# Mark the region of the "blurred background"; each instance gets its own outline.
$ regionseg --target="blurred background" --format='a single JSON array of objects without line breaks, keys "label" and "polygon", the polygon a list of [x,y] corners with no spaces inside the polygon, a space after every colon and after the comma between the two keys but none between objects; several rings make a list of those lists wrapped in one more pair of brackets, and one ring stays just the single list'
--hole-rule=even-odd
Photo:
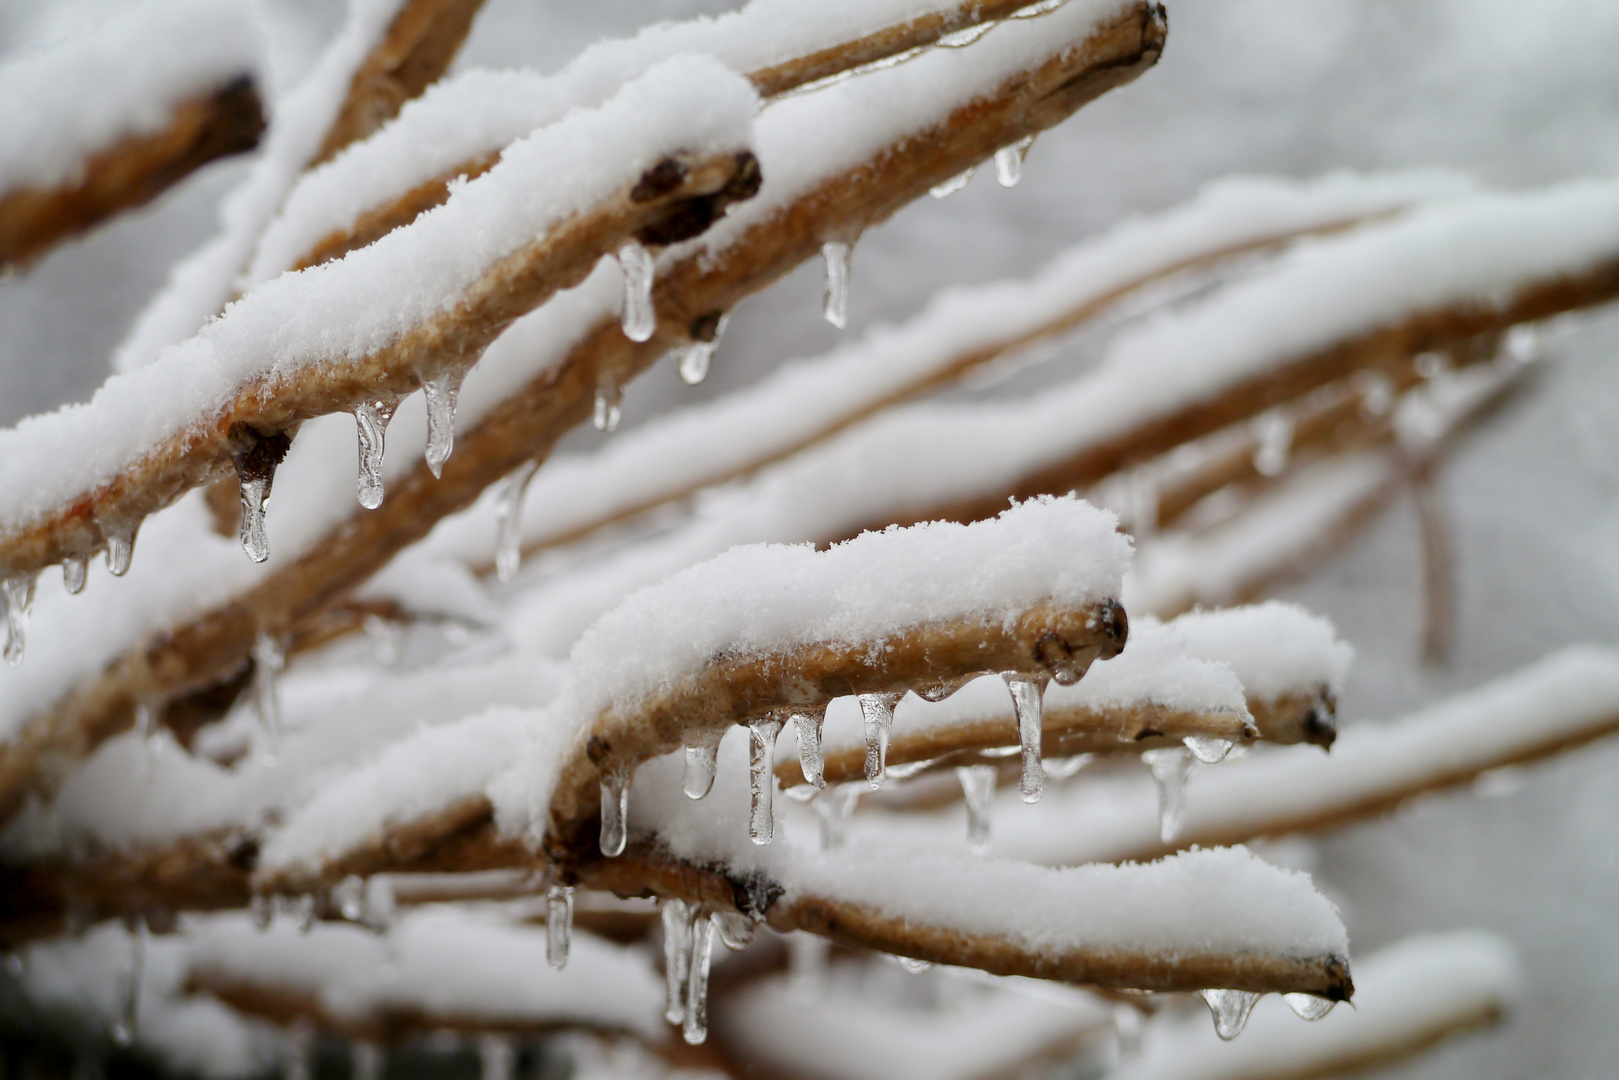
[{"label": "blurred background", "polygon": [[[1156,69],[1040,138],[1017,189],[1005,192],[984,172],[953,198],[918,201],[858,244],[847,336],[911,315],[941,286],[1027,274],[1058,251],[1133,214],[1173,206],[1216,177],[1250,172],[1306,177],[1341,168],[1451,167],[1506,189],[1619,171],[1619,4],[1606,0],[1169,0],[1170,47]],[[1594,312],[1555,339],[1543,379],[1444,463],[1438,483],[1455,532],[1459,617],[1454,652],[1442,666],[1421,662],[1421,554],[1413,509],[1402,501],[1285,595],[1331,618],[1359,653],[1340,712],[1342,722],[1392,715],[1506,672],[1570,641],[1619,643],[1619,312]],[[1388,1071],[1399,1078],[1619,1076],[1619,1035],[1611,1020],[1619,989],[1619,744],[1609,742],[1490,785],[1487,792],[1439,796],[1380,823],[1334,833],[1302,857],[1341,906],[1359,952],[1418,930],[1485,927],[1515,942],[1525,967],[1525,1000],[1507,1025]],[[108,371],[108,356],[174,262],[213,233],[215,205],[247,168],[233,159],[207,167],[151,205],[55,251],[25,277],[0,282],[0,424],[89,395]],[[677,404],[736,390],[791,357],[820,354],[839,339],[820,316],[820,266],[812,263],[738,309],[706,384],[689,388],[664,364],[626,390],[626,427]],[[558,68],[589,42],[646,24],[739,6],[720,2],[488,0],[456,65]],[[272,94],[296,82],[343,17],[341,0],[265,0],[273,51]],[[0,55],[14,55],[79,30],[115,9],[119,0],[0,0]],[[1082,341],[1049,362],[1077,369],[1094,356]],[[1051,378],[1051,370],[992,390],[1026,392]],[[582,431],[568,445],[582,450],[603,436]]]}]

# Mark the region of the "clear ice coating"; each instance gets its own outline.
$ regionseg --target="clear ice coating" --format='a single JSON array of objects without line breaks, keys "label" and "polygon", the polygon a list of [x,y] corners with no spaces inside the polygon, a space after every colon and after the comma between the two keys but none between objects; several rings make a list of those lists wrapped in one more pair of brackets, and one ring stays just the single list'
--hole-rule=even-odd
[{"label": "clear ice coating", "polygon": [[102,529],[106,542],[106,563],[112,576],[124,576],[130,568],[138,525],[128,525]]},{"label": "clear ice coating", "polygon": [[991,807],[997,779],[997,770],[994,765],[958,766],[955,771],[962,788],[967,812],[968,837],[970,848],[974,854],[982,854],[987,850],[991,827]]},{"label": "clear ice coating", "polygon": [[448,368],[423,384],[427,414],[428,432],[425,460],[434,477],[438,479],[453,450],[456,407],[464,372]]},{"label": "clear ice coating", "polygon": [[699,800],[706,796],[711,789],[715,778],[718,752],[724,734],[724,730],[702,733],[698,741],[684,744],[683,792],[689,799]]},{"label": "clear ice coating", "polygon": [[1047,14],[1063,6],[1068,0],[1038,0],[1038,2],[1032,3],[1016,10],[1008,17],[1017,19],[1032,18]]},{"label": "clear ice coating", "polygon": [[931,188],[930,193],[933,198],[938,199],[946,198],[967,186],[974,174],[976,167],[968,167],[967,169]]},{"label": "clear ice coating", "polygon": [[655,269],[654,259],[650,252],[638,242],[630,241],[619,249],[617,256],[623,275],[624,289],[621,317],[621,325],[624,333],[631,341],[642,342],[650,339],[656,327],[656,318],[652,300],[652,291]]},{"label": "clear ice coating", "polygon": [[848,820],[854,809],[860,794],[859,784],[841,784],[823,790],[811,805],[816,814],[819,826],[821,850],[828,851],[842,846],[846,838]]},{"label": "clear ice coating", "polygon": [[510,1036],[490,1033],[482,1035],[478,1038],[478,1053],[480,1065],[480,1080],[511,1080],[515,1074],[517,1055],[515,1046]]},{"label": "clear ice coating", "polygon": [[1307,1021],[1314,1021],[1322,1019],[1332,1011],[1337,1003],[1331,999],[1304,993],[1288,993],[1282,995],[1284,1001],[1297,1016]]},{"label": "clear ice coating", "polygon": [[605,383],[598,386],[593,407],[593,425],[597,431],[610,432],[616,430],[622,415],[621,403],[622,399],[622,389],[615,383]]},{"label": "clear ice coating", "polygon": [[1042,749],[1042,696],[1046,681],[1014,672],[1004,672],[1002,677],[1010,691],[1017,720],[1022,762],[1020,781],[1020,794],[1025,803],[1039,802],[1044,790],[1045,776],[1041,761]]},{"label": "clear ice coating", "polygon": [[918,974],[928,970],[933,966],[932,962],[902,955],[891,954],[900,967],[909,973]]},{"label": "clear ice coating", "polygon": [[32,574],[11,576],[0,583],[0,607],[4,608],[7,633],[4,655],[7,665],[14,667],[20,665],[25,654],[27,625],[34,595],[36,577]]},{"label": "clear ice coating", "polygon": [[1184,745],[1201,764],[1216,764],[1224,761],[1235,745],[1232,741],[1213,736],[1191,735],[1183,739]]},{"label": "clear ice coating", "polygon": [[1288,467],[1294,432],[1294,423],[1292,415],[1283,410],[1273,409],[1256,417],[1252,423],[1253,434],[1258,442],[1253,459],[1254,467],[1263,477],[1278,477]]},{"label": "clear ice coating", "polygon": [[137,916],[130,927],[131,945],[130,967],[120,995],[119,1015],[114,1020],[111,1033],[114,1043],[121,1047],[129,1047],[133,1042],[137,1032],[141,991],[144,975],[147,931],[144,920]]},{"label": "clear ice coating", "polygon": [[824,294],[823,313],[826,320],[839,329],[846,327],[852,245],[843,241],[829,240],[823,243],[821,250],[824,272]]},{"label": "clear ice coating", "polygon": [[602,771],[601,777],[601,796],[599,845],[601,853],[608,857],[615,857],[623,853],[627,840],[627,817],[629,786],[629,775],[626,769],[620,767]]},{"label": "clear ice coating", "polygon": [[62,565],[63,581],[66,592],[71,595],[78,595],[85,587],[87,575],[88,559],[85,555],[74,555],[66,557]]},{"label": "clear ice coating", "polygon": [[691,948],[687,981],[687,993],[681,1034],[688,1045],[698,1045],[707,1040],[707,1008],[709,973],[715,922],[700,911],[692,925],[690,943]]},{"label": "clear ice coating", "polygon": [[750,789],[751,803],[749,823],[749,835],[754,844],[768,844],[774,837],[773,795],[775,785],[774,770],[775,743],[783,726],[783,719],[773,714],[753,721],[749,726],[750,740]]},{"label": "clear ice coating", "polygon": [[383,1051],[376,1043],[360,1040],[350,1040],[350,1080],[382,1080],[386,1063]]},{"label": "clear ice coating", "polygon": [[356,406],[353,410],[357,425],[358,449],[357,494],[360,505],[367,509],[376,509],[382,504],[384,493],[382,470],[384,461],[386,429],[397,407],[397,403],[378,400]]},{"label": "clear ice coating", "polygon": [[859,707],[862,713],[866,746],[865,775],[872,790],[880,788],[884,776],[888,743],[893,721],[894,708],[901,695],[893,692],[858,694]]},{"label": "clear ice coating", "polygon": [[1179,834],[1183,818],[1185,785],[1194,763],[1192,753],[1184,748],[1169,748],[1149,751],[1142,754],[1143,761],[1147,764],[1158,787],[1159,799],[1160,837],[1163,843],[1171,843]]},{"label": "clear ice coating", "polygon": [[822,737],[825,712],[824,708],[813,712],[794,710],[791,716],[798,744],[801,771],[810,785],[823,789],[826,785],[824,774],[824,757]]},{"label": "clear ice coating", "polygon": [[1217,1035],[1223,1040],[1228,1041],[1236,1038],[1243,1030],[1254,1007],[1260,997],[1259,993],[1225,989],[1206,989],[1199,992],[1212,1012]]},{"label": "clear ice coating", "polygon": [[357,875],[349,875],[331,889],[331,902],[345,921],[359,922],[364,915],[365,899],[365,881]]},{"label": "clear ice coating", "polygon": [[972,45],[997,24],[993,21],[987,21],[942,35],[937,39],[936,44],[949,48],[958,48]]},{"label": "clear ice coating", "polygon": [[679,899],[666,899],[660,902],[660,915],[662,924],[666,989],[665,1019],[672,1024],[681,1024],[684,1020],[689,969],[692,922],[695,910]]},{"label": "clear ice coating", "polygon": [[997,150],[994,159],[997,181],[1004,188],[1014,188],[1020,181],[1026,156],[1034,141],[1034,136],[1030,135]]},{"label": "clear ice coating", "polygon": [[498,582],[507,583],[515,577],[521,561],[522,509],[527,487],[538,467],[538,461],[531,459],[520,466],[504,479],[497,490],[494,510],[496,521],[496,571]]},{"label": "clear ice coating", "polygon": [[547,962],[553,968],[559,970],[565,968],[569,956],[574,905],[574,887],[553,883],[547,889]]},{"label": "clear ice coating", "polygon": [[241,507],[238,535],[242,548],[254,563],[264,563],[269,556],[265,508],[269,483],[267,478],[260,477],[239,482],[239,492]]},{"label": "clear ice coating", "polygon": [[285,659],[280,643],[268,633],[260,632],[251,651],[254,665],[253,676],[254,699],[263,740],[262,756],[266,762],[273,762],[279,750],[282,726],[278,682],[278,675],[284,667]]},{"label": "clear ice coating", "polygon": [[739,912],[719,911],[713,914],[716,930],[721,940],[727,948],[735,951],[748,947],[755,939],[757,927],[753,919]]}]

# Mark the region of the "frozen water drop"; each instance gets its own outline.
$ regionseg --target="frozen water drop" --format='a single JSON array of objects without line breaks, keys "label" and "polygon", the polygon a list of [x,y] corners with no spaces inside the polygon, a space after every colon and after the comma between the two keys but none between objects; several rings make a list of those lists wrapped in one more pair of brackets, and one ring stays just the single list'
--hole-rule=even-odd
[{"label": "frozen water drop", "polygon": [[1231,751],[1234,745],[1232,741],[1213,736],[1189,735],[1183,739],[1184,745],[1201,764],[1216,764],[1224,761]]},{"label": "frozen water drop", "polygon": [[994,157],[997,182],[1004,188],[1013,188],[1020,182],[1027,153],[1034,142],[1034,136],[1030,135],[998,150]]},{"label": "frozen water drop", "polygon": [[427,414],[428,432],[425,460],[434,477],[441,477],[443,467],[453,451],[456,404],[465,372],[450,367],[423,384]]},{"label": "frozen water drop", "polygon": [[497,491],[494,510],[496,521],[496,575],[500,583],[507,583],[515,577],[521,561],[522,509],[527,488],[538,467],[537,460],[529,460],[521,465],[504,479]]},{"label": "frozen water drop", "polygon": [[386,430],[398,403],[379,400],[358,405],[352,411],[356,419],[358,450],[357,495],[360,505],[367,509],[376,509],[382,504],[384,496],[383,471]]},{"label": "frozen water drop", "polygon": [[269,546],[267,537],[265,508],[269,484],[268,479],[260,477],[239,482],[241,509],[239,525],[239,540],[244,551],[254,563],[263,563],[269,558]]},{"label": "frozen water drop", "polygon": [[680,1024],[684,1021],[689,970],[691,934],[694,910],[679,898],[663,899],[660,904],[660,916],[662,924],[666,988],[666,1020],[672,1024]]},{"label": "frozen water drop", "polygon": [[893,958],[901,968],[912,974],[917,974],[927,971],[933,966],[931,961],[895,954]]},{"label": "frozen water drop", "polygon": [[569,956],[574,905],[574,887],[553,883],[547,890],[547,961],[552,968],[560,970],[566,967]]},{"label": "frozen water drop", "polygon": [[280,643],[268,633],[260,632],[252,649],[254,698],[263,742],[261,757],[268,763],[273,763],[279,751],[282,727],[279,691],[279,673],[284,669],[285,657]]},{"label": "frozen water drop", "polygon": [[857,803],[861,792],[858,783],[841,785],[824,789],[811,805],[816,814],[819,824],[821,848],[824,852],[841,847],[846,838],[848,821]]},{"label": "frozen water drop", "polygon": [[313,928],[317,920],[317,907],[315,895],[309,893],[299,894],[294,903],[294,911],[300,933],[307,935]]},{"label": "frozen water drop", "polygon": [[849,291],[852,244],[843,241],[829,240],[823,243],[821,250],[824,272],[824,295],[823,312],[825,320],[841,330],[847,323],[847,308]]},{"label": "frozen water drop", "polygon": [[654,259],[650,252],[638,242],[631,241],[620,248],[616,256],[622,271],[624,286],[621,320],[622,331],[631,341],[642,342],[650,339],[656,327],[656,317],[652,301],[652,289],[655,272]]},{"label": "frozen water drop", "polygon": [[1199,992],[1212,1012],[1217,1034],[1224,1041],[1235,1039],[1243,1030],[1254,1007],[1261,996],[1257,993],[1239,990],[1219,989],[1206,989]]},{"label": "frozen water drop", "polygon": [[354,1039],[350,1044],[351,1071],[349,1080],[383,1080],[386,1062],[383,1051],[376,1043]]},{"label": "frozen water drop", "polygon": [[1043,794],[1045,778],[1041,760],[1042,750],[1042,695],[1047,681],[1043,678],[1032,678],[1017,672],[1005,672],[1002,676],[1010,691],[1017,720],[1022,761],[1020,781],[1020,794],[1025,804],[1039,801]]},{"label": "frozen water drop", "polygon": [[693,342],[678,350],[678,371],[682,381],[689,385],[697,385],[704,381],[708,372],[715,347],[711,342]]},{"label": "frozen water drop", "polygon": [[997,768],[992,765],[957,766],[956,774],[961,785],[967,812],[968,840],[973,854],[982,854],[987,850],[990,836],[992,802],[997,780]]},{"label": "frozen water drop", "polygon": [[815,788],[824,788],[826,784],[824,773],[824,757],[822,737],[825,713],[823,708],[813,712],[798,710],[793,711],[791,716],[799,749],[800,768],[807,782]]},{"label": "frozen water drop", "polygon": [[865,775],[873,791],[881,786],[886,766],[887,749],[893,721],[894,708],[901,695],[893,692],[858,694],[859,707],[862,713],[866,746]]},{"label": "frozen water drop", "polygon": [[1393,381],[1382,371],[1372,367],[1355,372],[1351,379],[1351,385],[1360,398],[1360,413],[1364,419],[1372,420],[1387,416],[1394,404],[1396,391]]},{"label": "frozen water drop", "polygon": [[274,906],[271,899],[267,894],[255,893],[250,898],[249,907],[252,923],[260,931],[267,930],[273,922],[274,912]]},{"label": "frozen water drop", "polygon": [[387,932],[392,923],[396,907],[396,899],[391,879],[384,875],[378,875],[366,880],[363,911],[361,921],[367,928],[379,933]]},{"label": "frozen water drop", "polygon": [[953,682],[942,682],[940,683],[913,689],[916,694],[924,700],[932,703],[936,703],[946,700],[960,688],[958,684]]},{"label": "frozen water drop", "polygon": [[331,901],[343,919],[352,922],[359,922],[364,914],[365,880],[356,875],[349,875],[332,888]]},{"label": "frozen water drop", "polygon": [[1185,786],[1195,761],[1191,753],[1182,747],[1148,751],[1142,754],[1143,761],[1147,764],[1158,787],[1159,799],[1160,834],[1161,842],[1172,843],[1180,832],[1184,811]]},{"label": "frozen water drop", "polygon": [[4,607],[7,635],[4,656],[8,666],[15,667],[20,665],[24,657],[26,642],[26,632],[35,590],[35,574],[23,574],[7,578],[0,585],[0,606]]},{"label": "frozen water drop", "polygon": [[1276,477],[1286,470],[1289,461],[1294,432],[1294,418],[1284,410],[1273,409],[1255,418],[1252,424],[1252,431],[1258,443],[1253,459],[1254,467],[1262,476]]},{"label": "frozen water drop", "polygon": [[1082,753],[1063,758],[1043,761],[1042,766],[1049,780],[1065,780],[1071,778],[1093,761],[1095,757],[1095,753]]},{"label": "frozen water drop", "polygon": [[143,779],[150,781],[154,775],[156,752],[157,707],[147,701],[137,702],[134,715],[134,728],[137,740],[141,743]]},{"label": "frozen water drop", "polygon": [[683,791],[689,799],[699,800],[706,796],[711,789],[715,778],[718,752],[724,734],[723,730],[702,733],[698,741],[685,744],[684,749]]},{"label": "frozen water drop", "polygon": [[599,845],[601,853],[608,857],[618,856],[624,851],[627,841],[627,819],[629,784],[630,777],[626,768],[621,766],[603,770],[601,776],[601,796]]},{"label": "frozen water drop", "polygon": [[1332,1011],[1336,1004],[1335,1000],[1304,993],[1288,993],[1283,995],[1283,1000],[1298,1017],[1307,1021],[1314,1021],[1322,1019]]},{"label": "frozen water drop", "polygon": [[1141,1012],[1133,1005],[1121,1003],[1114,1006],[1112,1014],[1112,1025],[1118,1049],[1118,1055],[1121,1060],[1127,1060],[1138,1056],[1141,1051],[1143,1025]]},{"label": "frozen water drop", "polygon": [[123,576],[127,573],[131,565],[138,525],[125,525],[104,529],[106,541],[106,563],[112,576]]},{"label": "frozen water drop", "polygon": [[1036,17],[1047,14],[1063,6],[1068,0],[1036,0],[1038,1],[1025,6],[1015,11],[1008,17],[1018,19],[1023,19]]},{"label": "frozen water drop", "polygon": [[1539,357],[1541,350],[1541,336],[1539,328],[1532,324],[1518,324],[1510,328],[1506,333],[1504,340],[1504,346],[1507,356],[1517,365],[1525,365],[1533,362]]},{"label": "frozen water drop", "polygon": [[142,984],[144,980],[147,932],[144,920],[136,916],[130,929],[131,941],[130,966],[123,984],[119,1012],[111,1031],[113,1041],[120,1047],[131,1047],[137,1034]]},{"label": "frozen water drop", "polygon": [[776,741],[783,726],[783,721],[779,715],[773,714],[753,721],[749,726],[750,738],[750,787],[751,805],[749,823],[749,838],[756,844],[762,845],[770,842],[774,835],[773,794],[775,785],[774,768],[774,750]]},{"label": "frozen water drop", "polygon": [[517,1053],[511,1037],[498,1034],[484,1034],[478,1037],[478,1052],[480,1067],[480,1080],[514,1080]]},{"label": "frozen water drop", "polygon": [[826,938],[800,930],[787,936],[789,979],[793,988],[801,993],[810,993],[824,986],[831,943]]},{"label": "frozen water drop", "polygon": [[698,1045],[707,1040],[707,1008],[709,973],[714,932],[714,921],[701,912],[693,922],[690,943],[691,947],[687,985],[687,995],[681,1033],[687,1045]]},{"label": "frozen water drop", "polygon": [[605,384],[598,387],[593,407],[593,425],[598,431],[609,432],[616,430],[622,415],[621,403],[622,399],[622,390],[615,384]]},{"label": "frozen water drop", "polygon": [[754,920],[738,912],[718,911],[713,916],[719,937],[726,947],[734,951],[748,947],[754,940],[757,928]]},{"label": "frozen water drop", "polygon": [[971,167],[931,188],[930,193],[934,199],[944,199],[966,187],[971,180],[975,172],[975,167]]},{"label": "frozen water drop", "polygon": [[83,555],[73,555],[67,557],[62,564],[64,587],[68,594],[77,595],[84,589],[87,577],[88,558]]}]

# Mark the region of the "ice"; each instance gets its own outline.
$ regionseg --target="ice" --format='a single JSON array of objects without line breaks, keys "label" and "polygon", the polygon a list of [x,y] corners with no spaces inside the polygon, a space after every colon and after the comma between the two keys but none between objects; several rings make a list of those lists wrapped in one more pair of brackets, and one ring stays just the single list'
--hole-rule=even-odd
[{"label": "ice", "polygon": [[464,372],[450,368],[423,382],[423,390],[426,402],[428,422],[428,434],[425,460],[435,479],[441,476],[443,467],[453,450],[454,440],[456,405]]},{"label": "ice", "polygon": [[531,459],[520,466],[501,482],[495,501],[496,535],[496,579],[504,585],[514,579],[521,563],[521,528],[523,500],[529,484],[538,467],[538,461]]},{"label": "ice", "polygon": [[659,902],[662,927],[666,993],[665,1018],[670,1024],[680,1024],[684,1021],[690,968],[692,929],[695,910],[678,898],[665,898]]},{"label": "ice", "polygon": [[381,506],[384,496],[383,465],[384,467],[386,429],[397,408],[397,402],[379,400],[362,404],[352,409],[357,423],[358,451],[357,493],[359,504],[366,509],[375,509]]},{"label": "ice", "polygon": [[948,48],[958,48],[973,44],[997,24],[989,21],[970,26],[940,36],[936,41],[937,45]]},{"label": "ice", "polygon": [[238,532],[238,539],[244,551],[254,563],[262,563],[268,560],[270,552],[266,529],[266,510],[267,494],[270,483],[269,478],[257,477],[239,481],[239,494],[241,511]]},{"label": "ice", "polygon": [[773,839],[775,832],[773,797],[776,782],[774,774],[775,744],[783,726],[783,719],[778,715],[773,714],[752,721],[749,726],[750,742],[750,787],[751,805],[749,821],[749,836],[755,844],[767,844]]},{"label": "ice", "polygon": [[753,919],[741,913],[721,910],[713,913],[713,918],[718,935],[727,948],[735,951],[748,947],[756,937],[757,925]]},{"label": "ice", "polygon": [[110,574],[121,577],[127,573],[131,565],[135,541],[139,527],[139,523],[131,525],[104,526],[103,530],[106,541],[105,558]]},{"label": "ice", "polygon": [[593,425],[597,431],[610,432],[616,430],[621,418],[622,389],[617,383],[609,382],[598,386],[593,405]]},{"label": "ice", "polygon": [[894,708],[902,695],[896,692],[859,694],[858,702],[863,718],[866,748],[865,775],[872,790],[880,788],[886,769],[886,754],[893,721]]},{"label": "ice", "polygon": [[827,322],[840,329],[847,325],[847,312],[852,244],[842,240],[828,240],[823,243],[821,249],[824,272],[824,292],[823,313]]},{"label": "ice", "polygon": [[350,1080],[384,1080],[386,1065],[386,1054],[377,1043],[359,1039],[350,1039],[349,1043],[350,1055]]},{"label": "ice", "polygon": [[684,766],[683,789],[687,797],[694,800],[703,798],[711,790],[715,777],[718,754],[724,731],[703,732],[696,742],[688,742],[684,748]]},{"label": "ice", "polygon": [[274,918],[274,905],[271,897],[263,893],[253,893],[250,899],[249,908],[251,920],[254,927],[261,932],[267,930],[272,926]]},{"label": "ice", "polygon": [[630,782],[629,771],[622,767],[615,769],[606,767],[601,775],[601,796],[599,848],[602,854],[608,857],[615,857],[624,851],[627,842],[628,822],[628,801]]},{"label": "ice", "polygon": [[687,994],[682,1025],[682,1035],[687,1045],[699,1045],[706,1041],[708,1025],[708,989],[714,927],[714,921],[701,911],[691,927],[690,952],[687,980]]},{"label": "ice", "polygon": [[621,313],[621,323],[624,334],[632,341],[641,342],[649,340],[656,328],[656,316],[652,295],[655,272],[655,262],[650,252],[637,241],[629,241],[618,250],[617,257],[624,283],[624,289]]},{"label": "ice", "polygon": [[1141,755],[1151,772],[1159,792],[1159,837],[1166,844],[1173,842],[1181,830],[1185,808],[1185,787],[1196,760],[1191,752],[1184,748],[1168,748],[1147,751]]},{"label": "ice", "polygon": [[1292,414],[1284,409],[1273,409],[1257,416],[1252,425],[1258,444],[1254,456],[1254,469],[1264,477],[1278,477],[1287,469],[1293,439],[1294,425]]},{"label": "ice", "polygon": [[350,875],[333,887],[331,898],[342,918],[350,922],[358,922],[364,917],[366,881],[357,875]]},{"label": "ice", "polygon": [[111,1036],[116,1045],[127,1048],[133,1044],[137,1036],[147,947],[147,929],[144,919],[136,915],[129,930],[130,946],[130,956],[128,969],[122,981],[122,989],[119,1013],[112,1027]]},{"label": "ice", "polygon": [[962,788],[967,814],[967,828],[969,845],[974,854],[982,854],[988,849],[992,820],[993,797],[997,780],[997,768],[992,765],[958,766],[955,771]]},{"label": "ice", "polygon": [[1191,735],[1184,738],[1182,743],[1201,764],[1216,764],[1224,760],[1231,752],[1235,744],[1228,740],[1210,736]]},{"label": "ice", "polygon": [[480,1066],[479,1080],[514,1080],[517,1061],[517,1048],[510,1036],[497,1034],[485,1034],[478,1037],[477,1044]]},{"label": "ice", "polygon": [[574,905],[574,886],[553,884],[548,887],[546,899],[547,903],[547,962],[552,968],[560,970],[566,967],[569,957]]},{"label": "ice", "polygon": [[1331,999],[1303,993],[1290,993],[1282,995],[1284,1002],[1299,1017],[1307,1021],[1316,1021],[1324,1018],[1331,1012],[1337,1003]]},{"label": "ice", "polygon": [[1016,672],[1006,672],[1002,677],[1010,691],[1016,716],[1022,760],[1020,783],[1020,795],[1026,803],[1038,802],[1044,791],[1045,776],[1041,766],[1042,743],[1042,696],[1047,680],[1028,677]]},{"label": "ice", "polygon": [[970,167],[965,170],[931,188],[930,195],[936,199],[944,199],[966,187],[970,182],[976,170],[976,167]]},{"label": "ice", "polygon": [[998,150],[994,156],[994,162],[997,180],[1001,187],[1009,189],[1016,186],[1021,179],[1024,161],[1035,140],[1033,134],[1024,137],[1013,143]]},{"label": "ice", "polygon": [[792,710],[791,717],[798,744],[801,771],[809,784],[816,788],[823,788],[827,785],[824,776],[824,757],[822,739],[825,709],[812,711]]},{"label": "ice", "polygon": [[285,662],[285,655],[281,644],[269,633],[260,631],[252,649],[254,702],[257,710],[261,740],[261,755],[268,761],[274,761],[280,752],[283,730],[278,681]]},{"label": "ice", "polygon": [[858,784],[843,784],[823,789],[811,804],[819,824],[820,845],[822,850],[832,850],[842,846],[846,839],[848,822],[859,799],[861,792]]},{"label": "ice", "polygon": [[1200,992],[1212,1014],[1216,1031],[1221,1040],[1230,1041],[1240,1035],[1260,997],[1258,993],[1225,989],[1206,989]]},{"label": "ice", "polygon": [[82,592],[86,584],[88,565],[88,557],[83,555],[70,555],[63,560],[62,569],[64,588],[69,595],[77,595]]},{"label": "ice", "polygon": [[34,596],[36,576],[32,574],[12,576],[0,582],[0,605],[4,610],[7,633],[4,655],[7,664],[12,667],[20,665],[24,657],[26,645],[26,633]]}]

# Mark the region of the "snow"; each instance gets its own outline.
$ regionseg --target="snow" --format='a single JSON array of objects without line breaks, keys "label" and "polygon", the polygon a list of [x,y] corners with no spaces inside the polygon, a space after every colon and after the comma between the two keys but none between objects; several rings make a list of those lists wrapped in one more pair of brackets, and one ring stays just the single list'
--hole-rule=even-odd
[{"label": "snow", "polygon": [[167,126],[180,103],[214,92],[244,75],[262,84],[263,33],[257,8],[247,0],[147,0],[123,10],[87,34],[0,65],[0,195],[26,188],[46,190],[79,182],[87,159],[129,137],[154,134]]},{"label": "snow", "polygon": [[1332,696],[1341,693],[1353,655],[1353,648],[1339,639],[1330,621],[1289,602],[1270,601],[1263,603],[1216,610],[1198,610],[1181,616],[1162,626],[1188,655],[1229,665],[1250,697],[1271,702],[1292,695],[1312,695],[1324,687]]}]

